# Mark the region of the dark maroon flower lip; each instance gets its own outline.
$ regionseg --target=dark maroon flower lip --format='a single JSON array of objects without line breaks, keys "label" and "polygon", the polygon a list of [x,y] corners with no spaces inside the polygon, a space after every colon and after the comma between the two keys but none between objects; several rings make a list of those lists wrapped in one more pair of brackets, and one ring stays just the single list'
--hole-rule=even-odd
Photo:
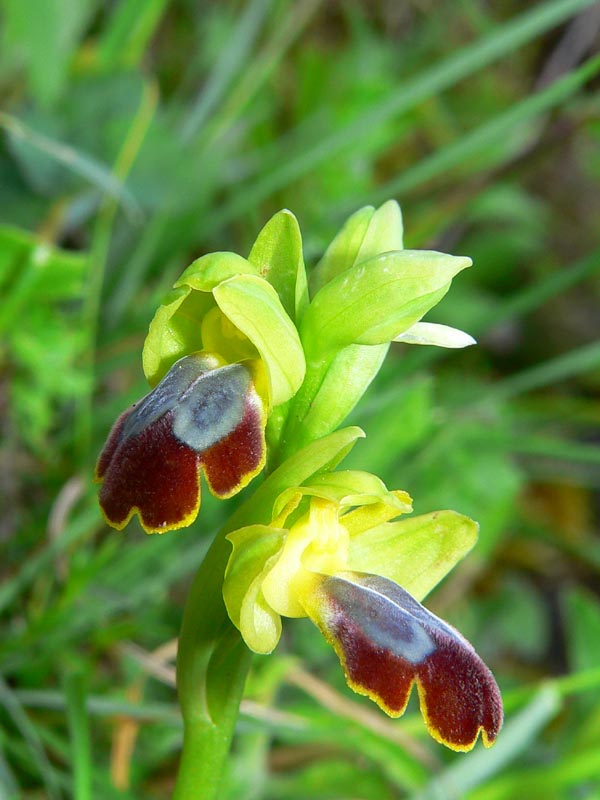
[{"label": "dark maroon flower lip", "polygon": [[264,404],[254,385],[252,362],[220,366],[220,361],[207,353],[195,353],[176,362],[155,389],[123,413],[116,422],[99,457],[96,468],[96,480],[102,484],[99,493],[100,506],[107,522],[116,529],[123,529],[136,512],[146,532],[162,532],[190,525],[197,516],[201,501],[200,473],[204,473],[211,492],[220,499],[230,497],[246,485],[264,467],[266,450],[264,431],[266,422]]},{"label": "dark maroon flower lip", "polygon": [[468,751],[475,745],[480,733],[485,747],[491,746],[498,735],[503,719],[501,695],[493,675],[469,643],[459,632],[427,610],[401,587],[386,578],[359,572],[343,572],[333,576],[320,576],[311,592],[307,592],[303,601],[310,616],[336,651],[352,689],[369,697],[391,716],[400,716],[406,708],[413,686],[418,690],[422,715],[433,738],[456,751]]}]

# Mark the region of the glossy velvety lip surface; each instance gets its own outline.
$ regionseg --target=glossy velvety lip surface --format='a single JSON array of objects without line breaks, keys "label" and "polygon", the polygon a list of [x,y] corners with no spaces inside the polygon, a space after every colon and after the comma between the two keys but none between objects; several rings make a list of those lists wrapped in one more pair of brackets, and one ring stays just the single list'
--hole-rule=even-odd
[{"label": "glossy velvety lip surface", "polygon": [[401,587],[386,578],[355,572],[345,572],[334,576],[321,576],[311,597],[307,594],[307,611],[338,654],[350,686],[357,692],[368,696],[391,716],[400,716],[406,708],[413,686],[417,685],[422,713],[429,731],[433,738],[455,750],[468,751],[473,747],[480,733],[486,747],[494,742],[502,724],[502,706],[500,692],[490,671],[471,646],[456,630],[427,610]]},{"label": "glossy velvety lip surface", "polygon": [[263,402],[253,386],[251,370],[244,364],[218,366],[218,361],[207,354],[193,354],[177,361],[153,391],[122,414],[113,427],[97,464],[96,477],[102,484],[99,495],[100,503],[105,519],[114,527],[122,529],[136,512],[146,532],[161,532],[189,525],[197,515],[201,501],[200,472],[204,472],[211,491],[220,498],[230,497],[249,482],[263,468],[265,455]]}]

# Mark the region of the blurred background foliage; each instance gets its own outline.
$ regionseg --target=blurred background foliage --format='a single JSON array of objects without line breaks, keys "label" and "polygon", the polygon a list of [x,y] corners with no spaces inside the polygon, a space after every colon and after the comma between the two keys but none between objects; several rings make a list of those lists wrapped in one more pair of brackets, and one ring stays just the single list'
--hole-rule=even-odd
[{"label": "blurred background foliage", "polygon": [[404,208],[408,245],[471,255],[476,267],[461,275],[432,318],[476,334],[480,346],[461,353],[398,346],[352,419],[368,432],[346,463],[373,471],[414,495],[417,513],[450,506],[481,521],[480,545],[428,599],[429,606],[458,625],[492,667],[503,689],[508,713],[504,731],[493,750],[453,755],[429,740],[413,705],[402,721],[391,721],[347,690],[334,656],[307,622],[289,625],[275,657],[255,659],[223,798],[244,800],[442,798],[481,800],[600,798],[600,541],[598,534],[600,471],[600,240],[600,133],[599,56],[600,4],[584,0],[437,0],[201,2],[197,0],[0,0],[0,492],[0,798],[165,798],[172,785],[182,736],[173,685],[174,648],[187,586],[213,532],[236,501],[220,505],[207,496],[194,528],[166,536],[146,537],[134,522],[122,535],[104,527],[91,479],[95,457],[117,413],[145,391],[139,354],[147,326],[165,291],[190,260],[212,249],[246,251],[270,214],[287,205],[300,219],[308,265],[314,264],[347,212],[395,196]]}]

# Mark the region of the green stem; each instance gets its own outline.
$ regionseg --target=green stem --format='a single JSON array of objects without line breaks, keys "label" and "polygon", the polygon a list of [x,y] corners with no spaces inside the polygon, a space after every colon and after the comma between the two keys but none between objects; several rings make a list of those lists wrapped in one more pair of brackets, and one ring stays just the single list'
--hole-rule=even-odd
[{"label": "green stem", "polygon": [[179,643],[177,666],[179,700],[184,722],[183,750],[173,800],[212,799],[217,796],[224,765],[233,733],[247,673],[251,662],[251,653],[244,644],[239,633],[228,619],[222,596],[223,577],[231,549],[225,538],[226,529],[218,534],[198,571],[188,595]]},{"label": "green stem", "polygon": [[93,779],[92,756],[88,715],[86,704],[86,684],[84,676],[78,670],[66,675],[65,686],[70,734],[73,770],[73,797],[77,800],[90,800],[93,796]]}]

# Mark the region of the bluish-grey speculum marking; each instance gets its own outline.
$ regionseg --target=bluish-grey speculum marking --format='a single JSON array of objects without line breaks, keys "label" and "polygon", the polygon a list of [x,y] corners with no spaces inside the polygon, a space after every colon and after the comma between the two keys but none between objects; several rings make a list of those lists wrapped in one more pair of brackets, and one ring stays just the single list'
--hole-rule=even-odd
[{"label": "bluish-grey speculum marking", "polygon": [[249,372],[240,364],[224,367],[206,374],[190,387],[176,409],[173,431],[177,439],[197,451],[205,450],[224,438],[240,424],[244,414],[245,399],[250,381]]},{"label": "bluish-grey speculum marking", "polygon": [[158,385],[136,405],[135,409],[127,419],[123,428],[122,438],[136,436],[169,411],[177,404],[193,382],[210,370],[214,368],[214,363],[204,355],[193,354],[178,360],[170,369]]},{"label": "bluish-grey speculum marking", "polygon": [[138,435],[171,410],[175,410],[173,432],[177,439],[197,451],[205,450],[228,435],[242,420],[250,376],[246,368],[241,363],[215,368],[214,360],[203,354],[192,354],[181,359],[175,363],[155,389],[139,402],[126,420],[121,435],[122,439]]},{"label": "bluish-grey speculum marking", "polygon": [[367,586],[357,584],[352,581],[336,577],[328,579],[326,591],[333,599],[337,607],[343,610],[344,616],[349,618],[363,632],[365,636],[375,647],[384,649],[414,664],[420,663],[435,651],[436,645],[426,631],[414,616],[391,599],[380,594]]}]

